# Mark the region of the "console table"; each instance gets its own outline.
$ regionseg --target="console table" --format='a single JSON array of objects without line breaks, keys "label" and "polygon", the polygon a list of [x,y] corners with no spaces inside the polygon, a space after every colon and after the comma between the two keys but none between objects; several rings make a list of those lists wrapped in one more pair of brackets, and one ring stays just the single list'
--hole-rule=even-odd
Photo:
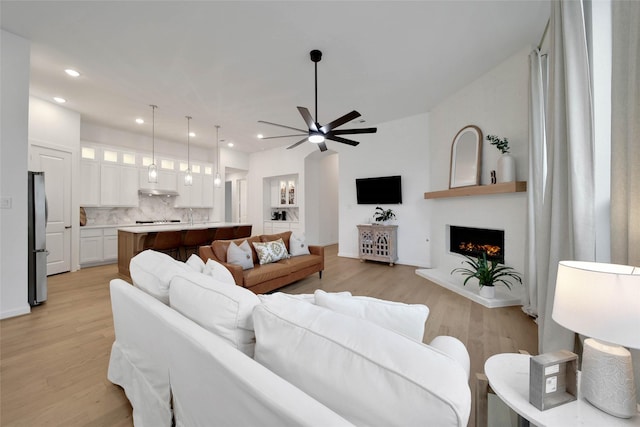
[{"label": "console table", "polygon": [[[521,425],[528,425],[528,421],[539,427],[591,426],[595,427],[640,426],[640,414],[628,419],[617,418],[602,411],[591,405],[578,394],[578,399],[544,411],[539,410],[529,403],[529,373],[530,355],[505,353],[492,356],[486,362],[484,368],[490,387],[501,400],[523,418]],[[578,391],[580,385],[578,376]]]},{"label": "console table", "polygon": [[359,257],[361,261],[368,260],[387,262],[392,267],[397,259],[397,225],[387,225],[365,224],[363,225],[357,225],[359,236],[358,244],[359,250]]}]

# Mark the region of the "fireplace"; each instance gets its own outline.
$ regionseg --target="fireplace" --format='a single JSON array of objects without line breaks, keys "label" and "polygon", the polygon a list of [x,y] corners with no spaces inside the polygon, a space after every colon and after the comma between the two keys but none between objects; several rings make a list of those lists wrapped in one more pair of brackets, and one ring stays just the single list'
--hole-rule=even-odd
[{"label": "fireplace", "polygon": [[501,264],[504,264],[504,230],[487,229],[455,226],[449,225],[449,248],[450,252],[466,255],[472,257],[476,257],[485,252],[487,253],[487,260],[492,261],[496,261]]}]

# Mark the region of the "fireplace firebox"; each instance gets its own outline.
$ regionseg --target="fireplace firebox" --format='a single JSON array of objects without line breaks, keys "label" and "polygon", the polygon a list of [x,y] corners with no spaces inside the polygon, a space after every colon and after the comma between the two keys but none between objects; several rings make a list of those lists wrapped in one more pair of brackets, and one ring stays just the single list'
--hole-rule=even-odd
[{"label": "fireplace firebox", "polygon": [[504,230],[487,229],[455,226],[449,225],[449,248],[450,252],[456,253],[472,257],[477,257],[486,251],[488,261],[496,261],[501,264],[504,264]]}]

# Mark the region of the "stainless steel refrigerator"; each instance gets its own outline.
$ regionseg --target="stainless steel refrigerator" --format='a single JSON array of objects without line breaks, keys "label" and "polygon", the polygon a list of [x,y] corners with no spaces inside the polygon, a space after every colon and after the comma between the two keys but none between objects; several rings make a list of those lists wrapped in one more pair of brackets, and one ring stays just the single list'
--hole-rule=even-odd
[{"label": "stainless steel refrigerator", "polygon": [[28,303],[32,306],[40,304],[47,300],[47,260],[46,239],[47,205],[45,191],[44,172],[36,172],[28,171],[28,229]]}]

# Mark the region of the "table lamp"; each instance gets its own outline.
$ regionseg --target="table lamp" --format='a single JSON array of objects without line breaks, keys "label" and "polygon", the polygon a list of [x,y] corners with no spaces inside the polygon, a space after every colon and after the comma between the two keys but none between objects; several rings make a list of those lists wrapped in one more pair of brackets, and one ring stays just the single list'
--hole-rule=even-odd
[{"label": "table lamp", "polygon": [[572,261],[560,261],[558,269],[555,296],[552,314],[553,320],[568,329],[588,337],[584,342],[581,379],[581,393],[584,398],[599,409],[620,418],[629,418],[637,414],[636,403],[636,394],[631,355],[625,347],[640,349],[640,268],[636,267],[603,263]]}]

